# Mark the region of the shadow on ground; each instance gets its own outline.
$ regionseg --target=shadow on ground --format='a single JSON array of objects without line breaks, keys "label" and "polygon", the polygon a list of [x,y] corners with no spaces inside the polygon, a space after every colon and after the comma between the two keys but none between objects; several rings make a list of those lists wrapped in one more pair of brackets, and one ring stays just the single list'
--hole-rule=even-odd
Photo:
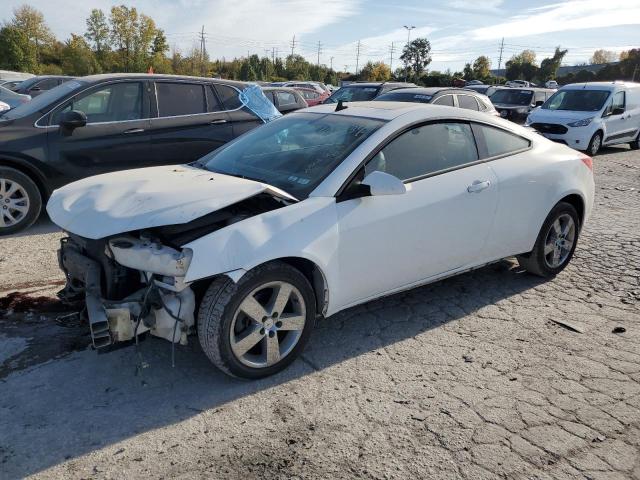
[{"label": "shadow on ground", "polygon": [[0,469],[10,478],[27,476],[137,434],[179,422],[206,410],[219,408],[232,401],[329,367],[362,354],[415,336],[471,313],[481,308],[534,287],[540,283],[539,279],[521,272],[512,262],[504,261],[480,270],[351,309],[320,322],[303,356],[284,372],[268,379],[250,382],[231,379],[213,368],[200,349],[196,338],[192,336],[189,347],[176,347],[176,368],[171,368],[171,346],[167,341],[151,338],[140,345],[101,355],[87,349],[89,340],[83,328],[73,325],[66,328],[55,324],[53,315],[10,318],[0,322],[0,334],[9,339],[27,336],[30,347],[5,361],[17,372],[0,374]]}]

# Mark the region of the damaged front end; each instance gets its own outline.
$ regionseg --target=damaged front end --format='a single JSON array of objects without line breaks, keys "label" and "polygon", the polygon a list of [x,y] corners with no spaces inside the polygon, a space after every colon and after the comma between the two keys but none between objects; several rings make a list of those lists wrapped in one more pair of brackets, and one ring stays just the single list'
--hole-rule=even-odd
[{"label": "damaged front end", "polygon": [[94,348],[101,349],[122,342],[127,342],[146,332],[176,343],[186,344],[188,334],[194,329],[196,304],[194,290],[183,281],[193,255],[189,249],[177,249],[164,245],[150,235],[143,232],[138,236],[129,234],[98,240],[92,240],[71,234],[62,240],[59,252],[59,263],[67,278],[67,285],[58,295],[64,301],[72,304],[84,300]]}]

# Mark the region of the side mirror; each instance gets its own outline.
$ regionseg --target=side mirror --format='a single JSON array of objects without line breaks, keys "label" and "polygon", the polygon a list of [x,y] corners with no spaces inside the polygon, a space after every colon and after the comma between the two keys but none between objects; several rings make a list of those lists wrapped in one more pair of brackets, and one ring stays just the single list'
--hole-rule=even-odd
[{"label": "side mirror", "polygon": [[81,111],[75,110],[70,110],[72,111],[67,111],[62,114],[59,121],[59,124],[62,129],[70,133],[72,131],[76,128],[84,127],[87,123],[87,118],[85,113]]},{"label": "side mirror", "polygon": [[611,114],[612,115],[619,115],[624,113],[625,112],[625,108],[623,107],[616,107],[612,109]]},{"label": "side mirror", "polygon": [[543,105],[545,101],[539,100],[535,102],[535,107],[539,107]]},{"label": "side mirror", "polygon": [[390,195],[406,194],[406,186],[401,180],[394,176],[380,171],[374,171],[367,175],[361,183],[369,187],[371,196]]}]

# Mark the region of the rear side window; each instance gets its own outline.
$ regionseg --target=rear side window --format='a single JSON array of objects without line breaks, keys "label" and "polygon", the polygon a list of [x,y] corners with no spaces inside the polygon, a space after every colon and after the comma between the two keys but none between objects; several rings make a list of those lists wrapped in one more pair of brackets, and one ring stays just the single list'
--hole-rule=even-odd
[{"label": "rear side window", "polygon": [[241,108],[242,104],[238,98],[239,92],[234,88],[227,85],[216,84],[215,88],[218,93],[218,95],[224,106],[225,110],[235,110]]},{"label": "rear side window", "polygon": [[423,176],[472,163],[479,159],[474,137],[469,124],[454,122],[444,122],[425,125],[414,128],[402,134],[387,145],[365,166],[365,175],[375,171],[381,171],[393,175],[402,180]]},{"label": "rear side window", "polygon": [[530,141],[524,138],[497,128],[476,124],[473,128],[478,128],[482,133],[486,146],[487,152],[487,156],[491,157],[513,153],[529,148],[530,144]]},{"label": "rear side window", "polygon": [[284,91],[275,91],[279,107],[286,107],[297,106],[297,100],[294,94]]},{"label": "rear side window", "polygon": [[466,109],[478,111],[479,110],[478,105],[478,104],[475,99],[475,98],[469,95],[458,95],[458,101],[459,107]]},{"label": "rear side window", "polygon": [[454,106],[453,97],[453,95],[445,95],[443,96],[438,98],[432,103],[438,105]]},{"label": "rear side window", "polygon": [[159,117],[167,117],[205,113],[206,109],[204,86],[200,84],[182,83],[172,83],[160,82],[156,84]]}]

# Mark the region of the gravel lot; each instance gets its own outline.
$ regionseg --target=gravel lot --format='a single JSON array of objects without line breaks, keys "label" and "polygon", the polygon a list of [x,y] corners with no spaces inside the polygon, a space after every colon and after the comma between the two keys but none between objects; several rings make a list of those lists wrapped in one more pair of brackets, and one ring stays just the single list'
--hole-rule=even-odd
[{"label": "gravel lot", "polygon": [[[61,307],[48,299],[33,296],[54,293],[61,279],[54,256],[60,234],[44,220],[29,234],[0,241],[0,345],[0,478],[144,478],[458,478],[607,479],[640,477],[640,153],[621,148],[606,150],[595,159],[597,193],[595,213],[584,231],[572,264],[552,282],[543,283],[507,260],[484,269],[349,310],[320,323],[302,359],[278,376],[258,382],[233,381],[211,367],[195,341],[176,349],[176,368],[171,368],[169,343],[152,338],[138,345],[100,356],[86,347],[89,340],[83,326],[55,323]],[[9,293],[17,290],[32,292],[28,299]],[[553,321],[568,322],[569,329]]]}]

